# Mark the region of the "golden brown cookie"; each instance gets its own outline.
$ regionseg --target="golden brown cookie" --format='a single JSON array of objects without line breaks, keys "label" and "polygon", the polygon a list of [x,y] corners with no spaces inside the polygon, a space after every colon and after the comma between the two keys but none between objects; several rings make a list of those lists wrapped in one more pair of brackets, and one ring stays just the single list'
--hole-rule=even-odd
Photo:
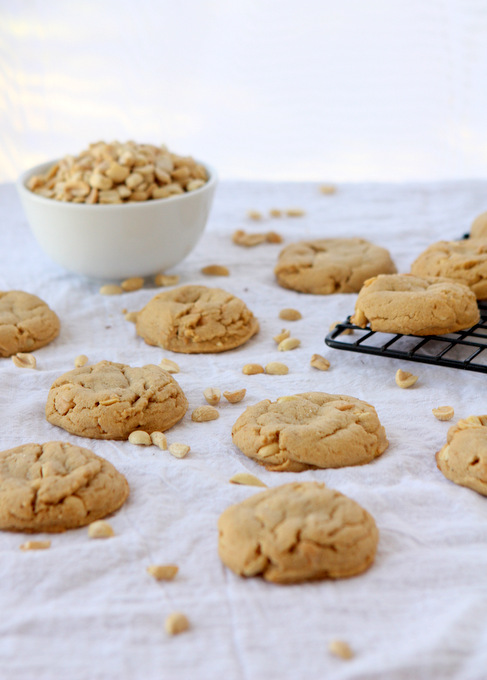
[{"label": "golden brown cookie", "polygon": [[282,287],[306,293],[325,295],[335,293],[347,293],[358,292],[366,279],[381,273],[395,273],[396,269],[388,251],[384,248],[373,244],[362,238],[333,238],[304,241],[289,245],[281,251],[274,271],[278,282]]},{"label": "golden brown cookie", "polygon": [[483,212],[475,218],[472,224],[470,232],[470,238],[487,238],[487,212]]},{"label": "golden brown cookie", "polygon": [[480,316],[474,293],[464,284],[443,278],[431,277],[420,277],[409,274],[381,275],[366,281],[357,298],[354,315],[350,318],[353,324],[365,328],[368,323],[373,331],[414,335],[418,336],[444,334],[469,328],[479,321]]},{"label": "golden brown cookie", "polygon": [[271,470],[299,472],[309,468],[334,468],[368,463],[383,453],[388,445],[384,429],[381,425],[374,407],[363,401],[349,396],[326,394],[319,391],[282,397],[275,402],[264,400],[246,409],[237,420],[232,429],[232,440],[243,453]]},{"label": "golden brown cookie", "polygon": [[233,349],[243,344],[259,331],[258,322],[242,300],[219,288],[209,288],[204,286],[188,285],[157,294],[136,316],[136,332],[150,345],[156,345],[175,352],[190,353],[214,353]]},{"label": "golden brown cookie", "polygon": [[449,278],[469,286],[479,300],[487,299],[487,238],[470,238],[459,241],[442,241],[432,244],[422,253],[418,257],[411,266],[411,273],[421,277],[435,276]]},{"label": "golden brown cookie", "polygon": [[53,441],[43,444],[25,444],[0,453],[0,530],[35,532],[58,532],[86,525],[115,511],[125,502],[129,493],[127,480],[112,464],[88,450],[65,442]]},{"label": "golden brown cookie", "polygon": [[449,428],[447,442],[436,455],[437,466],[447,478],[457,484],[468,487],[487,497],[487,415],[480,416],[471,416],[467,419],[461,420],[455,425]]},{"label": "golden brown cookie", "polygon": [[375,557],[379,534],[373,517],[356,502],[335,490],[326,488],[324,484],[316,482],[305,482],[288,484],[255,494],[241,503],[228,507],[219,518],[219,555],[224,564],[237,574],[243,576],[261,576],[268,581],[282,584],[329,578],[335,579],[355,576],[370,567]]},{"label": "golden brown cookie", "polygon": [[46,417],[49,422],[79,436],[100,439],[127,439],[131,432],[138,430],[148,432],[168,430],[183,417],[189,405],[180,386],[169,373],[154,365],[132,367],[122,364],[102,361],[96,364],[75,369],[60,376],[50,388],[46,406]]},{"label": "golden brown cookie", "polygon": [[36,296],[22,291],[13,290],[5,292],[0,292],[0,357],[8,357],[19,352],[30,352],[46,345],[59,335],[60,325],[58,317],[49,307],[46,303]]}]

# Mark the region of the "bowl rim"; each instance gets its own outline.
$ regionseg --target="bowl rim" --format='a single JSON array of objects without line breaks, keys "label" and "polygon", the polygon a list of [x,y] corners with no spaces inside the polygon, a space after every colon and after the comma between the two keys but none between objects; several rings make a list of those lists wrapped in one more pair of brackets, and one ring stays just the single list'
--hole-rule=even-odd
[{"label": "bowl rim", "polygon": [[27,188],[26,183],[30,177],[48,169],[63,159],[57,158],[34,166],[22,172],[19,176],[16,182],[16,187],[20,195],[28,196],[30,200],[38,201],[42,204],[46,204],[67,207],[67,209],[78,208],[85,210],[110,210],[119,209],[123,207],[130,210],[141,209],[141,206],[152,206],[165,204],[187,199],[191,195],[196,195],[212,188],[216,185],[218,178],[215,168],[211,165],[195,159],[196,162],[201,165],[207,170],[209,177],[203,186],[190,192],[186,192],[169,196],[163,198],[112,204],[99,204],[75,203],[68,201],[58,201],[38,194]]}]

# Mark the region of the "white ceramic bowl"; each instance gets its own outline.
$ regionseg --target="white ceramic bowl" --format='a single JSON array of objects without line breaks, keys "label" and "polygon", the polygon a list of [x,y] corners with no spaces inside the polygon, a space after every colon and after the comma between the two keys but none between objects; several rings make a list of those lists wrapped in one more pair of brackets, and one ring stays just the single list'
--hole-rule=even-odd
[{"label": "white ceramic bowl", "polygon": [[56,262],[70,271],[98,279],[122,279],[133,276],[146,276],[163,271],[181,262],[196,245],[204,230],[209,214],[217,182],[216,172],[205,164],[210,179],[202,187],[193,191],[161,199],[113,205],[97,204],[93,205],[62,202],[40,196],[27,188],[26,183],[31,176],[45,173],[57,161],[52,161],[33,168],[22,174],[16,185],[31,229],[41,248]]}]

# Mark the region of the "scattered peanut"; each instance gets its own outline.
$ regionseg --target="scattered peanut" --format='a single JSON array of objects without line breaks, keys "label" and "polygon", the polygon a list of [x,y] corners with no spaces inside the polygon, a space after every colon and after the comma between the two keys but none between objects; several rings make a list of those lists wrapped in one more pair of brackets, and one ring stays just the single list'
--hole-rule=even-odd
[{"label": "scattered peanut", "polygon": [[278,346],[278,350],[281,351],[287,351],[295,349],[300,346],[301,342],[299,339],[295,338],[290,338],[290,337],[281,341]]},{"label": "scattered peanut", "polygon": [[337,190],[335,186],[331,184],[324,184],[320,186],[320,192],[325,195],[331,195],[337,192],[335,191]]},{"label": "scattered peanut", "polygon": [[174,443],[169,445],[168,449],[170,454],[177,458],[184,458],[188,454],[190,450],[190,446],[185,444],[179,443]]},{"label": "scattered peanut", "polygon": [[289,217],[301,217],[305,215],[305,210],[304,210],[300,208],[290,208],[286,209],[285,214]]},{"label": "scattered peanut", "polygon": [[132,292],[138,290],[142,288],[144,284],[144,279],[141,277],[131,277],[122,281],[121,286],[124,291],[128,292]]},{"label": "scattered peanut", "polygon": [[20,549],[24,551],[33,550],[40,550],[47,549],[51,547],[51,540],[30,540],[20,545]]},{"label": "scattered peanut", "polygon": [[134,323],[136,323],[138,312],[131,311],[133,312],[128,312],[124,314],[124,318],[129,322]]},{"label": "scattered peanut", "polygon": [[165,628],[166,632],[170,635],[175,635],[179,634],[188,630],[190,625],[188,619],[183,613],[179,612],[173,612],[166,618],[165,623]]},{"label": "scattered peanut", "polygon": [[212,264],[214,265],[209,265],[202,268],[201,271],[202,274],[210,276],[229,276],[230,272],[228,268],[224,266],[216,264]]},{"label": "scattered peanut", "polygon": [[269,212],[270,217],[277,218],[281,217],[282,216],[282,212],[280,209],[274,208],[272,209],[270,209]]},{"label": "scattered peanut", "polygon": [[231,403],[238,403],[244,399],[246,392],[245,388],[231,392],[229,391],[223,391],[223,395],[226,400]]},{"label": "scattered peanut", "polygon": [[413,373],[408,372],[398,369],[395,375],[395,381],[397,385],[401,388],[405,389],[410,387],[416,383],[419,377],[412,374]]},{"label": "scattered peanut", "polygon": [[12,356],[12,360],[16,367],[22,368],[26,368],[35,369],[37,364],[35,356],[31,354],[27,353],[18,353]]},{"label": "scattered peanut", "polygon": [[75,368],[82,367],[87,364],[89,358],[85,355],[81,354],[76,357],[74,361]]},{"label": "scattered peanut", "polygon": [[152,443],[151,436],[147,432],[140,430],[135,431],[131,432],[127,440],[132,444],[140,446],[150,446]]},{"label": "scattered peanut", "polygon": [[232,237],[232,240],[235,244],[247,247],[253,247],[260,244],[265,242],[267,238],[266,234],[258,233],[250,234],[240,229],[235,231]]},{"label": "scattered peanut", "polygon": [[284,375],[288,374],[289,370],[288,366],[283,363],[279,362],[269,362],[265,367],[265,373],[272,375]]},{"label": "scattered peanut", "polygon": [[245,365],[242,370],[242,373],[246,375],[253,375],[261,373],[264,373],[264,367],[259,364],[254,363],[250,363]]},{"label": "scattered peanut", "polygon": [[167,287],[168,286],[177,285],[180,279],[179,275],[173,275],[157,274],[154,279],[155,286]]},{"label": "scattered peanut", "polygon": [[171,374],[178,373],[180,372],[180,368],[178,364],[175,362],[167,358],[163,358],[160,362],[159,365],[162,369]]},{"label": "scattered peanut", "polygon": [[164,433],[157,431],[155,431],[150,434],[152,444],[156,445],[159,449],[163,450],[167,450],[167,439]]},{"label": "scattered peanut", "polygon": [[173,580],[177,574],[179,570],[178,566],[170,564],[165,565],[149,565],[146,570],[152,576],[158,581],[165,580]]},{"label": "scattered peanut", "polygon": [[266,235],[266,241],[269,243],[282,243],[283,241],[283,237],[279,234],[278,233],[273,231],[269,231]]},{"label": "scattered peanut", "polygon": [[210,388],[205,389],[203,393],[204,397],[208,404],[214,406],[219,403],[221,397],[221,393],[220,389],[216,388]]},{"label": "scattered peanut", "polygon": [[279,318],[283,320],[294,321],[302,319],[302,314],[298,310],[290,308],[284,308],[279,313]]},{"label": "scattered peanut", "polygon": [[247,217],[252,220],[258,221],[262,219],[262,215],[259,211],[255,210],[248,210],[247,213]]},{"label": "scattered peanut", "polygon": [[205,422],[218,419],[219,417],[219,413],[217,409],[210,405],[205,405],[196,408],[192,413],[191,418],[194,422]]},{"label": "scattered peanut", "polygon": [[443,407],[433,408],[432,411],[433,415],[440,421],[446,421],[451,420],[454,415],[454,408],[450,406],[441,406]]},{"label": "scattered peanut", "polygon": [[95,539],[102,538],[107,538],[115,536],[113,529],[110,524],[106,521],[102,520],[97,520],[88,525],[88,536]]},{"label": "scattered peanut", "polygon": [[234,484],[243,485],[262,487],[266,487],[268,486],[255,476],[251,474],[247,473],[237,473],[230,478],[229,482]]},{"label": "scattered peanut", "polygon": [[330,364],[329,360],[322,356],[318,354],[313,354],[311,358],[310,365],[315,368],[322,371],[326,371],[330,368]]},{"label": "scattered peanut", "polygon": [[290,337],[290,331],[286,329],[282,329],[280,333],[273,337],[274,341],[278,344],[285,340],[285,339]]},{"label": "scattered peanut", "polygon": [[121,286],[114,284],[105,284],[99,289],[99,293],[103,295],[118,295],[123,293],[123,290]]},{"label": "scattered peanut", "polygon": [[353,658],[354,654],[347,642],[339,640],[332,640],[328,646],[329,652],[334,655],[346,660]]},{"label": "scattered peanut", "polygon": [[140,144],[130,141],[122,144],[118,142],[109,143],[99,142],[90,145],[88,149],[81,152],[77,157],[67,156],[54,165],[44,174],[31,177],[26,185],[30,190],[45,197],[62,201],[112,204],[162,198],[187,191],[192,191],[201,187],[208,181],[207,170],[190,157],[182,157],[170,152],[165,146],[158,147],[147,144]]}]

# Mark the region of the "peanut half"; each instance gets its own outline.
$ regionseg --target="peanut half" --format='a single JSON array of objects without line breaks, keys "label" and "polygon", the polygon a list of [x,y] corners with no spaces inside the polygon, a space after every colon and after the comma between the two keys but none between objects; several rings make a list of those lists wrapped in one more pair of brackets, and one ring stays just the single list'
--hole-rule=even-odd
[{"label": "peanut half", "polygon": [[301,342],[299,339],[295,338],[286,338],[279,343],[278,348],[279,351],[288,351],[293,350],[300,346]]},{"label": "peanut half", "polygon": [[302,314],[298,310],[290,308],[284,308],[279,313],[279,318],[283,320],[294,321],[302,319]]},{"label": "peanut half", "polygon": [[234,484],[252,486],[263,487],[267,487],[267,485],[254,475],[247,473],[237,473],[230,478],[229,482]]},{"label": "peanut half", "polygon": [[454,408],[450,406],[444,406],[440,407],[434,408],[432,410],[433,415],[440,421],[447,421],[452,419],[454,415]]},{"label": "peanut half", "polygon": [[150,434],[150,436],[152,443],[162,450],[167,450],[167,439],[165,434],[159,431],[155,431]]},{"label": "peanut half", "polygon": [[33,550],[42,550],[47,549],[51,547],[51,540],[30,540],[20,545],[20,549],[24,551]]},{"label": "peanut half", "polygon": [[322,356],[318,354],[313,354],[310,361],[310,365],[315,368],[322,371],[326,371],[330,368],[330,364],[329,360]]},{"label": "peanut half", "polygon": [[88,537],[96,539],[113,537],[114,533],[113,529],[110,524],[106,521],[102,520],[98,520],[88,525]]},{"label": "peanut half", "polygon": [[75,368],[82,367],[87,364],[88,360],[87,356],[82,354],[77,356],[74,361]]},{"label": "peanut half", "polygon": [[259,364],[253,363],[249,363],[251,364],[247,364],[243,367],[242,372],[246,375],[253,375],[261,373],[264,373],[264,367]]},{"label": "peanut half", "polygon": [[209,265],[202,268],[201,271],[202,274],[210,276],[229,276],[230,272],[228,268],[224,266],[216,264],[212,264],[214,265]]},{"label": "peanut half", "polygon": [[132,292],[138,290],[142,288],[144,284],[144,279],[141,277],[133,277],[123,280],[120,287],[127,292]]},{"label": "peanut half", "polygon": [[340,640],[331,640],[328,646],[329,652],[335,656],[347,660],[353,658],[354,654],[347,642]]},{"label": "peanut half", "polygon": [[114,284],[105,284],[99,289],[99,293],[103,295],[118,295],[123,293],[124,292],[121,286]]},{"label": "peanut half", "polygon": [[188,454],[190,450],[190,446],[182,443],[174,443],[169,445],[168,449],[170,454],[179,459],[184,458]]},{"label": "peanut half", "polygon": [[167,287],[166,286],[178,285],[180,279],[179,275],[173,275],[157,274],[154,279],[155,286]]},{"label": "peanut half", "polygon": [[418,377],[409,372],[398,369],[395,375],[395,381],[397,385],[401,388],[406,389],[414,385],[417,381]]},{"label": "peanut half", "polygon": [[180,368],[178,364],[170,359],[164,358],[160,361],[159,365],[162,369],[171,374],[178,373],[180,372]]},{"label": "peanut half", "polygon": [[165,628],[166,632],[170,635],[175,635],[179,634],[188,630],[190,626],[188,618],[183,613],[179,612],[173,612],[166,618],[165,623]]},{"label": "peanut half", "polygon": [[37,364],[35,356],[31,354],[27,353],[18,353],[12,356],[12,360],[15,366],[22,368],[26,368],[35,369]]},{"label": "peanut half", "polygon": [[147,568],[147,572],[154,578],[159,581],[164,580],[173,580],[177,574],[179,570],[178,566],[170,564],[164,565],[149,565]]},{"label": "peanut half", "polygon": [[223,391],[223,395],[226,400],[231,403],[238,403],[244,399],[246,392],[245,388],[231,392],[229,391]]},{"label": "peanut half", "polygon": [[191,417],[192,421],[197,422],[204,422],[219,419],[219,413],[217,409],[210,405],[205,405],[197,408],[193,411]]},{"label": "peanut half", "polygon": [[220,389],[210,387],[205,389],[203,393],[204,397],[208,404],[214,406],[219,403],[221,397],[221,393]]},{"label": "peanut half", "polygon": [[144,431],[140,430],[135,431],[131,432],[127,440],[132,444],[139,446],[148,446],[152,445],[152,440],[150,434]]},{"label": "peanut half", "polygon": [[289,370],[288,366],[283,363],[279,362],[269,362],[265,367],[265,373],[272,375],[284,375],[288,374]]}]

